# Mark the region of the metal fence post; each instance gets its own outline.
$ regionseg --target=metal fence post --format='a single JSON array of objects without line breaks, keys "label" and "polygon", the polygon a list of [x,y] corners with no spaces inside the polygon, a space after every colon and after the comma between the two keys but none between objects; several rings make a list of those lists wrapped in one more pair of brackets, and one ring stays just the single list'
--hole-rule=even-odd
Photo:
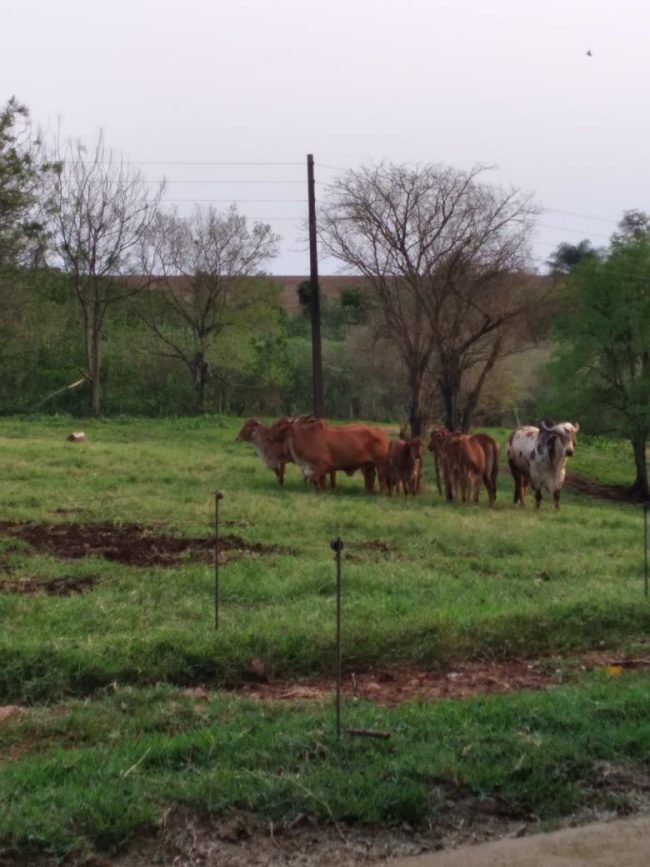
[{"label": "metal fence post", "polygon": [[224,496],[222,492],[216,490],[215,495],[215,546],[214,550],[215,562],[215,567],[214,608],[214,628],[218,631],[219,623],[219,533],[219,502]]},{"label": "metal fence post", "polygon": [[650,510],[650,500],[646,500],[643,505],[643,581],[646,599],[648,598],[648,510]]},{"label": "metal fence post", "polygon": [[341,671],[342,649],[341,626],[341,552],[343,548],[343,543],[339,536],[330,543],[330,546],[335,553],[336,557],[336,735],[338,739],[341,735]]}]

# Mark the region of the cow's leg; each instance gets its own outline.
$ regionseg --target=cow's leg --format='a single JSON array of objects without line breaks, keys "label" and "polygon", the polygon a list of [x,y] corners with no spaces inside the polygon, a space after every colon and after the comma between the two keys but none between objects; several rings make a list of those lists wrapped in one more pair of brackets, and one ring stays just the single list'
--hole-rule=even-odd
[{"label": "cow's leg", "polygon": [[376,473],[374,465],[364,465],[362,468],[362,472],[364,477],[364,481],[365,491],[368,493],[373,493],[375,484],[375,477]]},{"label": "cow's leg", "polygon": [[336,472],[335,470],[331,470],[329,474],[330,482],[330,487],[332,490],[336,488]]},{"label": "cow's leg", "polygon": [[380,494],[383,495],[387,493],[387,487],[389,478],[389,474],[386,465],[378,464],[372,467],[372,491],[374,488],[375,470],[378,481]]},{"label": "cow's leg", "polygon": [[514,484],[514,497],[513,501],[515,505],[518,503],[524,504],[522,497],[522,478],[521,474],[513,462],[509,460],[509,465]]},{"label": "cow's leg", "polygon": [[454,494],[453,475],[451,470],[445,462],[443,465],[443,478],[446,498],[448,502],[453,502],[454,498]]},{"label": "cow's leg", "polygon": [[553,497],[556,511],[560,511],[560,489],[558,489],[553,492]]},{"label": "cow's leg", "polygon": [[488,496],[488,503],[489,507],[492,507],[496,498],[496,494],[495,485],[491,477],[487,473],[483,478],[483,482],[486,488]]},{"label": "cow's leg", "polygon": [[522,506],[525,506],[526,497],[529,483],[529,479],[526,475],[522,475],[521,484],[521,492],[520,499]]},{"label": "cow's leg", "polygon": [[459,484],[461,499],[462,504],[466,506],[469,501],[469,488],[470,486],[468,476],[466,470],[461,470],[459,474]]},{"label": "cow's leg", "polygon": [[278,483],[283,486],[284,479],[284,475],[285,465],[281,464],[274,469]]},{"label": "cow's leg", "polygon": [[535,496],[536,508],[539,509],[542,501],[542,490],[540,489],[536,489],[535,492]]},{"label": "cow's leg", "polygon": [[439,457],[437,451],[434,454],[434,466],[435,470],[437,487],[439,495],[442,496],[443,492],[441,483],[440,466],[440,462]]}]

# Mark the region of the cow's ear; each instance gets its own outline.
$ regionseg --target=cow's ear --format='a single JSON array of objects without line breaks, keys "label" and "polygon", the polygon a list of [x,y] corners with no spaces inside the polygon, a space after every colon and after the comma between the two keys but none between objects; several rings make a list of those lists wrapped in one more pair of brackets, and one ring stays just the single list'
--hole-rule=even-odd
[{"label": "cow's ear", "polygon": [[580,428],[580,427],[579,423],[575,422],[577,423],[573,423],[573,427],[575,432],[579,432]]}]

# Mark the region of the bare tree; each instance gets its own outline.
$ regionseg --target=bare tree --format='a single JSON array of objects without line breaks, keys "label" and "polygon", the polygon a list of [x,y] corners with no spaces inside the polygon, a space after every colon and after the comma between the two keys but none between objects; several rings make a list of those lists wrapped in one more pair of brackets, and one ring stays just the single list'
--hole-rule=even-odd
[{"label": "bare tree", "polygon": [[[530,199],[516,190],[504,190],[479,182],[482,166],[466,172],[430,164],[420,167],[383,164],[346,173],[334,183],[320,218],[320,237],[327,251],[365,276],[373,292],[377,316],[377,334],[395,344],[407,372],[409,393],[409,419],[414,436],[420,433],[425,410],[427,377],[433,370],[445,413],[445,424],[452,429],[468,427],[482,387],[497,359],[515,349],[515,323],[521,323],[540,297],[521,276],[528,259],[528,241],[535,211]],[[473,369],[473,387],[466,393],[462,390],[468,370]]]},{"label": "bare tree", "polygon": [[106,148],[101,132],[94,147],[89,150],[80,142],[70,142],[63,148],[56,143],[56,160],[59,166],[53,185],[53,238],[55,250],[65,271],[71,276],[73,288],[82,312],[86,368],[85,375],[91,386],[91,408],[94,415],[99,415],[102,365],[102,341],[107,312],[111,306],[121,302],[143,289],[143,282],[133,278],[138,262],[139,245],[157,210],[164,190],[164,183],[151,192],[141,172]]},{"label": "bare tree", "polygon": [[183,219],[177,212],[158,213],[145,240],[143,251],[144,268],[151,281],[146,305],[142,314],[144,320],[165,348],[158,351],[159,355],[177,359],[185,365],[195,388],[197,414],[204,411],[207,386],[214,373],[211,355],[218,337],[226,330],[244,326],[247,317],[275,293],[268,281],[261,281],[263,263],[276,256],[279,237],[272,232],[269,225],[258,222],[249,227],[245,216],[240,215],[234,205],[223,214],[211,207],[207,209],[196,208],[192,216]]}]

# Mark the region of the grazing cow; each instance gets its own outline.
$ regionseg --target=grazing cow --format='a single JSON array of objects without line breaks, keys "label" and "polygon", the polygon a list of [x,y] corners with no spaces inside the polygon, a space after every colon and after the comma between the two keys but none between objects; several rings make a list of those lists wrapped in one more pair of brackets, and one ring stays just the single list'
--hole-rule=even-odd
[{"label": "grazing cow", "polygon": [[272,431],[275,426],[282,423],[286,419],[281,419],[272,426],[266,426],[255,418],[250,418],[243,425],[236,439],[237,442],[252,442],[258,455],[265,465],[274,471],[279,484],[283,486],[286,463],[294,462],[286,442],[278,442],[272,438]]},{"label": "grazing cow", "polygon": [[389,443],[387,436],[383,431],[358,424],[341,427],[332,427],[323,420],[298,420],[284,419],[274,427],[273,438],[279,442],[286,443],[294,462],[299,466],[305,478],[313,481],[318,491],[323,491],[325,475],[340,469],[350,475],[359,469],[363,470],[366,490],[371,493],[374,487],[375,470],[379,478],[380,490],[384,494]]},{"label": "grazing cow", "polygon": [[455,494],[460,493],[463,503],[468,503],[471,494],[476,504],[479,500],[481,480],[486,487],[490,508],[494,504],[496,497],[496,481],[498,472],[499,446],[491,436],[482,433],[470,435],[449,432],[444,426],[431,431],[428,449],[432,451],[442,470],[447,501],[453,501]]},{"label": "grazing cow", "polygon": [[[480,445],[483,450],[485,457],[485,476],[488,478],[482,478],[488,492],[488,498],[491,490],[492,494],[492,505],[496,499],[497,485],[497,479],[499,468],[500,447],[496,440],[491,436],[485,433],[479,432],[471,435],[476,442]],[[480,482],[475,493],[475,502],[478,503],[480,487]]]},{"label": "grazing cow", "polygon": [[546,489],[553,497],[557,511],[560,507],[560,494],[565,478],[567,458],[573,456],[576,446],[576,437],[580,425],[568,422],[555,425],[551,420],[542,420],[538,427],[528,426],[518,428],[511,435],[508,442],[508,461],[514,480],[514,502],[524,506],[529,483],[535,492],[536,505],[538,509],[542,499],[542,490]]},{"label": "grazing cow", "polygon": [[[265,465],[275,472],[279,484],[283,485],[286,464],[294,461],[286,442],[278,441],[274,434],[278,426],[289,421],[298,424],[309,423],[315,420],[312,416],[300,416],[294,419],[285,416],[269,426],[264,425],[255,418],[248,419],[243,426],[236,439],[237,442],[252,442],[259,456]],[[330,487],[335,488],[335,472],[331,471],[330,476]]]},{"label": "grazing cow", "polygon": [[389,447],[386,482],[389,496],[393,493],[394,488],[399,495],[400,483],[405,496],[409,493],[415,495],[419,490],[421,472],[423,443],[421,438],[417,437],[409,440],[402,439],[390,441]]}]

